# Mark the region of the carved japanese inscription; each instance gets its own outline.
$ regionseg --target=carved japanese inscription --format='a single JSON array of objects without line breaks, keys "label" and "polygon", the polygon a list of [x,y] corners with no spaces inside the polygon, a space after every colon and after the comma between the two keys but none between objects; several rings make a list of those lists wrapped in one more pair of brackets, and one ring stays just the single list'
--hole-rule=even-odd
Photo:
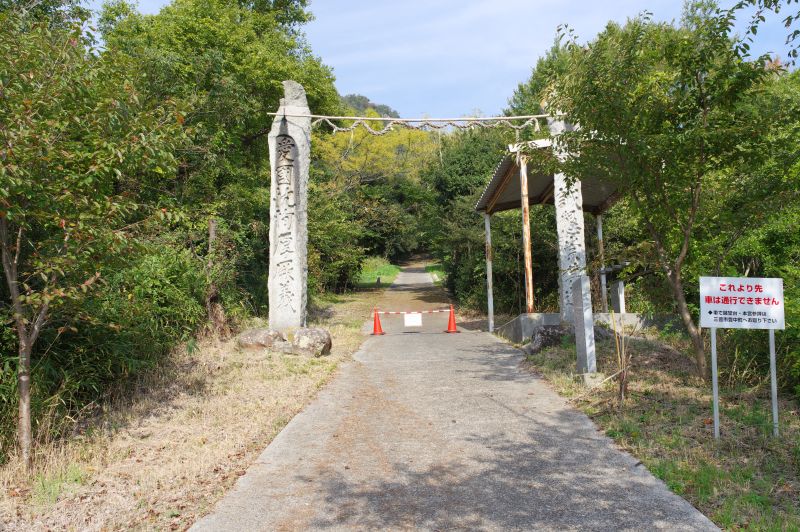
[{"label": "carved japanese inscription", "polygon": [[579,182],[570,183],[564,174],[555,174],[554,179],[554,189],[558,240],[559,246],[559,298],[561,317],[562,321],[572,323],[574,302],[573,295],[573,288],[575,280],[585,273],[586,259],[582,205],[582,196]]},{"label": "carved japanese inscription", "polygon": [[294,190],[294,165],[296,158],[296,146],[293,139],[288,136],[282,135],[277,137],[276,164],[275,176],[276,180],[275,215],[273,219],[276,225],[277,241],[275,248],[275,252],[271,258],[275,262],[276,280],[278,288],[278,298],[276,302],[276,311],[288,311],[292,313],[296,312],[298,307],[295,295],[294,286],[296,278],[293,260],[296,253],[296,240],[294,236],[296,209]]},{"label": "carved japanese inscription", "polygon": [[284,83],[286,97],[282,99],[269,136],[271,175],[270,222],[269,315],[270,327],[277,330],[285,330],[304,326],[306,317],[307,277],[307,192],[310,146],[310,119],[304,91],[300,85],[290,81]]},{"label": "carved japanese inscription", "polygon": [[[556,211],[557,232],[559,251],[559,300],[561,321],[572,324],[574,319],[574,302],[573,293],[576,280],[586,273],[586,259],[581,184],[578,180],[570,179],[563,174],[554,174],[554,200]],[[554,151],[559,160],[565,160],[568,155],[565,148],[559,141],[559,137],[562,133],[574,130],[572,125],[560,119],[548,118],[548,126],[551,134],[554,138]]]}]

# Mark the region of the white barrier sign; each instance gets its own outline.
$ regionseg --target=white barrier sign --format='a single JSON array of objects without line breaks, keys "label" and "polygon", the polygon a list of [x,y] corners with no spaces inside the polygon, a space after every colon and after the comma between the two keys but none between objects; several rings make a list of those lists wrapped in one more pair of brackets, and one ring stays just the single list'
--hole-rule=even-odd
[{"label": "white barrier sign", "polygon": [[783,279],[775,278],[704,277],[700,277],[700,326],[704,328],[774,329],[785,329],[784,313]]},{"label": "white barrier sign", "polygon": [[410,313],[412,312],[404,314],[404,327],[422,327],[422,314],[416,312]]},{"label": "white barrier sign", "polygon": [[773,428],[773,436],[779,436],[775,339],[775,329],[785,329],[783,289],[783,278],[700,277],[700,327],[711,329],[711,353],[714,437],[718,440],[720,436],[717,356],[717,328],[760,329],[769,329],[770,370]]}]

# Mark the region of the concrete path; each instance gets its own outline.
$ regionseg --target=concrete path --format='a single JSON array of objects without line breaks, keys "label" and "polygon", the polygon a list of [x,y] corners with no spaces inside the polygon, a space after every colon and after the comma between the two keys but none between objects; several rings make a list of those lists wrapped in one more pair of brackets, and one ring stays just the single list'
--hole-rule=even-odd
[{"label": "concrete path", "polygon": [[[211,514],[196,524],[192,530],[393,530],[402,529],[453,530],[633,529],[714,530],[714,525],[686,501],[672,493],[631,456],[620,451],[581,413],[572,408],[542,381],[519,367],[522,353],[487,333],[465,330],[460,334],[443,334],[447,314],[425,315],[423,329],[412,333],[402,327],[402,318],[383,318],[385,336],[369,337],[355,356],[307,409],[289,423]],[[386,310],[416,310],[442,307],[442,295],[422,268],[403,270],[392,287],[403,302],[416,301],[417,307]]]}]

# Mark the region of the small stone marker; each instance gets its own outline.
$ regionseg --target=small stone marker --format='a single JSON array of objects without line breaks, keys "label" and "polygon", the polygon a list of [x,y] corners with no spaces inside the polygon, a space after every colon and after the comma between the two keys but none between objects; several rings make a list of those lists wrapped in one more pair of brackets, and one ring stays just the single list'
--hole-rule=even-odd
[{"label": "small stone marker", "polygon": [[269,236],[270,244],[268,288],[269,292],[269,328],[281,331],[305,326],[306,317],[307,291],[307,192],[309,173],[311,120],[305,92],[301,85],[293,81],[283,81],[285,94],[274,120],[268,137],[271,169],[270,226]]},{"label": "small stone marker", "polygon": [[624,290],[625,290],[623,281],[615,281],[611,287],[611,302],[613,311],[618,314],[626,313],[625,298]]},{"label": "small stone marker", "polygon": [[577,359],[577,372],[583,374],[597,372],[596,363],[594,329],[591,300],[590,281],[588,275],[581,275],[575,279],[572,289],[574,312]]}]

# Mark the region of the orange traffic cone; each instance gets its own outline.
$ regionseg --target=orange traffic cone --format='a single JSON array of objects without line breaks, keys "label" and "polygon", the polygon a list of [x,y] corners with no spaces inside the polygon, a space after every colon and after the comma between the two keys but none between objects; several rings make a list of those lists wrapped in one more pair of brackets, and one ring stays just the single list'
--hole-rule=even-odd
[{"label": "orange traffic cone", "polygon": [[457,330],[455,318],[454,308],[451,303],[450,308],[449,319],[447,328],[446,333],[458,333],[461,332]]},{"label": "orange traffic cone", "polygon": [[385,334],[382,328],[377,307],[374,310],[374,316],[373,331],[372,335],[383,335]]}]

